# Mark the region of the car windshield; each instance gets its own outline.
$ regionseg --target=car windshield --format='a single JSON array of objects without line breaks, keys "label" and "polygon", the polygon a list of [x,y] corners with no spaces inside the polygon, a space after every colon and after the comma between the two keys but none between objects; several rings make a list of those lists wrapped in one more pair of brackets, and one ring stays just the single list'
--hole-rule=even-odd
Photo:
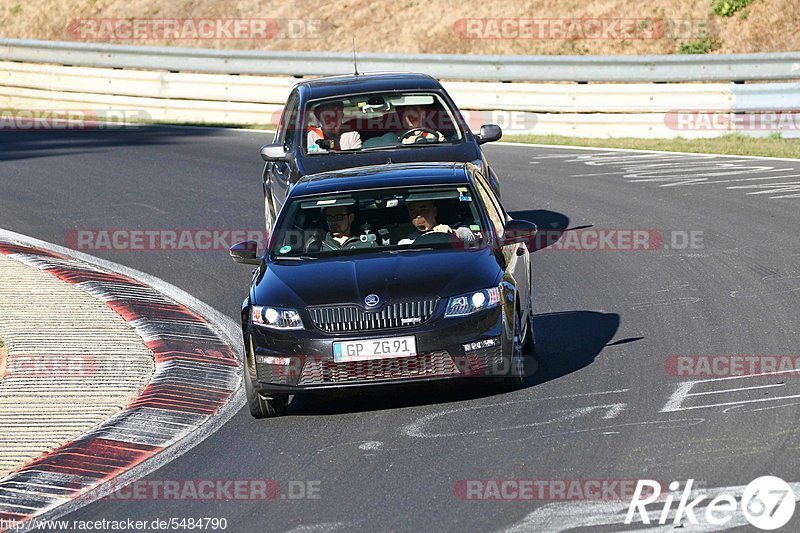
[{"label": "car windshield", "polygon": [[416,148],[461,142],[464,137],[453,112],[439,94],[422,92],[392,92],[348,96],[309,102],[304,120],[305,142],[306,153],[310,155],[327,154],[334,152],[384,150],[402,148]]},{"label": "car windshield", "polygon": [[481,248],[486,246],[487,232],[470,187],[466,185],[437,186],[363,190],[294,198],[285,208],[285,213],[278,225],[270,253],[272,260],[296,260],[374,252],[401,253],[405,251],[438,248]]}]

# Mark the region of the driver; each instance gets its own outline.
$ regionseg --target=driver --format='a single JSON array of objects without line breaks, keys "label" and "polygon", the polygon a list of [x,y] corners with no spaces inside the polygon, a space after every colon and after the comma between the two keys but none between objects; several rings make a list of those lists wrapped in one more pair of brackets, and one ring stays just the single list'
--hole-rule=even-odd
[{"label": "driver", "polygon": [[431,200],[409,201],[406,205],[411,223],[415,226],[416,231],[407,237],[399,241],[397,245],[411,244],[419,237],[424,234],[432,232],[439,233],[449,233],[453,234],[467,244],[475,242],[476,236],[467,228],[461,227],[454,229],[445,224],[438,224],[436,219],[438,211],[435,202]]},{"label": "driver", "polygon": [[353,235],[352,227],[355,216],[352,206],[333,206],[325,209],[324,212],[329,230],[324,239],[319,245],[321,251],[326,251],[337,250],[345,248],[353,248],[375,246],[374,240],[373,243],[361,241],[359,235]]},{"label": "driver", "polygon": [[[413,105],[405,108],[402,114],[402,123],[409,135],[403,135],[401,139],[402,144],[412,144],[424,142],[443,142],[446,140],[443,134],[426,124],[427,107],[422,105]],[[425,127],[425,130],[420,129]],[[434,130],[435,132],[427,130]]]},{"label": "driver", "polygon": [[320,103],[312,112],[312,118],[316,120],[316,125],[309,121],[307,136],[308,153],[328,151],[315,142],[321,140],[332,141],[331,151],[360,149],[362,145],[362,140],[358,131],[341,131],[343,112],[343,103],[338,101]]}]

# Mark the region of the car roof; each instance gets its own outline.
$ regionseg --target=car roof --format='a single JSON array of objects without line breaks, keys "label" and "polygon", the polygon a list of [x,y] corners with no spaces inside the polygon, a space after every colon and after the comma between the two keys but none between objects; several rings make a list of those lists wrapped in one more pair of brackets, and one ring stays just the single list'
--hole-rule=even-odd
[{"label": "car roof", "polygon": [[470,173],[466,170],[474,165],[470,163],[396,163],[352,168],[309,175],[302,178],[292,190],[289,197],[303,196],[344,191],[380,188],[450,184],[470,184]]},{"label": "car roof", "polygon": [[442,90],[440,83],[429,75],[418,73],[396,73],[376,73],[323,77],[300,82],[295,86],[306,93],[306,99],[316,99],[372,92],[403,90]]}]

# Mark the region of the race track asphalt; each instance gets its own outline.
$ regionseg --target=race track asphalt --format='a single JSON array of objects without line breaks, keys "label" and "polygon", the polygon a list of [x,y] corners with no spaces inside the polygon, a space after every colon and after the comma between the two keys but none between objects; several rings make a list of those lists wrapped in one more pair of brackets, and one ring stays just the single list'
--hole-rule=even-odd
[{"label": "race track asphalt", "polygon": [[[225,517],[230,531],[341,531],[498,530],[510,528],[589,530],[581,502],[467,500],[460,497],[465,480],[681,480],[692,478],[708,487],[738,487],[768,472],[791,482],[800,481],[800,434],[795,426],[800,415],[800,378],[782,375],[698,383],[681,398],[679,384],[692,378],[673,375],[670,356],[798,355],[800,311],[800,186],[800,162],[503,145],[489,145],[486,153],[501,179],[504,204],[513,216],[536,221],[542,229],[567,234],[606,229],[648,230],[665,244],[639,251],[562,249],[558,243],[533,253],[539,369],[519,392],[501,393],[488,386],[433,386],[390,392],[298,399],[284,418],[256,421],[243,409],[220,430],[181,457],[148,476],[147,480],[277,480],[286,497],[270,501],[100,500],[66,516],[74,520]],[[207,129],[155,127],[116,131],[0,132],[0,227],[62,245],[75,229],[260,229],[263,221],[259,147],[272,137],[263,133]],[[251,269],[231,262],[226,251],[82,251],[161,277],[236,320]],[[289,482],[318,483],[319,499],[289,499]],[[561,519],[547,523],[536,511],[546,506]],[[620,524],[599,522],[590,531],[620,530]],[[694,247],[681,246],[688,235],[695,239]],[[797,516],[787,530],[798,530]]]}]

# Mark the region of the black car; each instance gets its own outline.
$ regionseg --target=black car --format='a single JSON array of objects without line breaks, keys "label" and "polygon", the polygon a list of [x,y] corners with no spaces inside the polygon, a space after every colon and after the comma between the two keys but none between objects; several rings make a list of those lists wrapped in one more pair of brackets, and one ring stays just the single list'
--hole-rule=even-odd
[{"label": "black car", "polygon": [[257,418],[282,414],[291,395],[348,387],[471,377],[490,378],[513,388],[521,386],[525,370],[525,360],[534,350],[530,257],[536,226],[530,222],[510,219],[478,167],[468,163],[427,163],[371,166],[306,176],[292,189],[279,216],[263,257],[256,256],[256,241],[241,242],[230,249],[236,262],[258,265],[241,314],[246,357],[245,380],[250,413]]},{"label": "black car", "polygon": [[266,163],[263,174],[266,224],[269,231],[289,191],[302,176],[341,169],[390,163],[450,161],[455,162],[471,162],[479,167],[482,174],[487,177],[495,193],[499,195],[498,181],[480,148],[481,144],[500,139],[502,132],[498,125],[483,125],[479,134],[473,134],[452,100],[438,81],[428,75],[407,73],[367,74],[319,78],[299,83],[291,90],[278,125],[273,143],[262,147],[261,154]]}]

